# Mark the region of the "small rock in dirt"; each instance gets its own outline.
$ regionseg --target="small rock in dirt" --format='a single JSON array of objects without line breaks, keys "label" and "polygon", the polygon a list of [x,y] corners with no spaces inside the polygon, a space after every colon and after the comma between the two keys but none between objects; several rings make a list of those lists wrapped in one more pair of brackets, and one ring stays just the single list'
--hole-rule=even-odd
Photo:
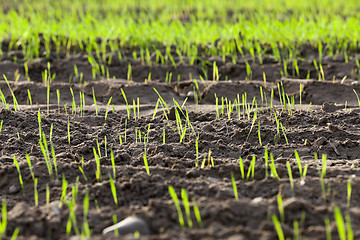
[{"label": "small rock in dirt", "polygon": [[233,235],[228,238],[228,240],[242,240],[246,239],[243,235],[237,234],[235,235]]},{"label": "small rock in dirt", "polygon": [[114,230],[117,229],[119,234],[121,235],[132,234],[138,231],[141,235],[146,235],[150,234],[150,231],[148,225],[143,219],[136,217],[134,217],[130,216],[118,223],[109,227],[105,228],[103,231],[103,235],[114,233]]},{"label": "small rock in dirt", "polygon": [[9,193],[11,194],[15,194],[19,192],[20,191],[20,187],[19,187],[15,185],[11,185],[9,188]]},{"label": "small rock in dirt", "polygon": [[356,86],[359,85],[359,81],[352,81],[351,84],[352,85]]},{"label": "small rock in dirt", "polygon": [[322,137],[318,138],[316,141],[315,139],[314,145],[319,147],[320,146],[326,144],[327,142],[326,138]]},{"label": "small rock in dirt", "polygon": [[198,177],[200,175],[198,170],[196,169],[192,169],[186,172],[186,177],[191,178]]},{"label": "small rock in dirt", "polygon": [[211,132],[215,130],[213,126],[210,124],[206,124],[203,128],[202,126],[202,131],[209,132]]},{"label": "small rock in dirt", "polygon": [[194,99],[195,93],[194,95],[194,91],[189,91],[186,96],[190,99],[192,99],[190,100]]},{"label": "small rock in dirt", "polygon": [[54,186],[58,187],[62,185],[61,181],[59,179],[55,179],[53,182],[53,186]]},{"label": "small rock in dirt", "polygon": [[252,199],[251,203],[255,204],[260,203],[264,201],[264,198],[262,197],[257,197],[253,199]]},{"label": "small rock in dirt", "polygon": [[333,112],[343,108],[342,106],[337,106],[336,104],[332,103],[324,102],[322,106],[321,107],[322,110],[326,112]]},{"label": "small rock in dirt", "polygon": [[329,124],[328,127],[329,130],[334,133],[335,132],[340,131],[340,128],[338,126],[331,124]]},{"label": "small rock in dirt", "polygon": [[327,117],[321,117],[318,122],[318,125],[322,125],[327,123],[329,121]]},{"label": "small rock in dirt", "polygon": [[356,146],[356,142],[351,141],[353,140],[347,139],[341,144],[345,147],[348,148],[352,148]]}]

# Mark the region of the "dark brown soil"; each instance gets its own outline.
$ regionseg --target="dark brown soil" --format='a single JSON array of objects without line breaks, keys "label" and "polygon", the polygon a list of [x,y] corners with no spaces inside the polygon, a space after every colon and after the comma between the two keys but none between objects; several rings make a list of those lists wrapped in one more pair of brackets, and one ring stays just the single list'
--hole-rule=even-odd
[{"label": "dark brown soil", "polygon": [[[67,239],[66,228],[70,209],[65,202],[73,200],[72,188],[78,187],[75,211],[80,232],[83,221],[83,201],[85,193],[89,192],[90,205],[88,220],[93,239],[110,239],[102,234],[102,230],[113,224],[113,215],[117,216],[118,221],[133,215],[145,219],[152,234],[140,238],[148,239],[278,239],[272,219],[272,213],[280,219],[277,200],[278,195],[282,196],[286,216],[281,225],[285,236],[295,240],[293,222],[298,220],[300,239],[326,239],[324,219],[329,217],[332,239],[339,239],[333,211],[335,205],[339,206],[344,216],[349,213],[354,233],[354,239],[360,238],[360,182],[360,151],[359,104],[353,89],[360,93],[356,75],[351,75],[356,66],[354,57],[347,63],[331,59],[324,63],[325,81],[316,80],[318,76],[310,60],[300,66],[300,76],[281,79],[280,70],[284,68],[279,63],[252,64],[252,80],[245,81],[246,72],[244,63],[218,63],[222,80],[227,76],[231,81],[204,81],[198,80],[200,103],[197,107],[190,93],[196,88],[193,80],[203,76],[200,65],[178,64],[176,69],[172,66],[156,65],[150,67],[138,62],[133,62],[133,82],[126,82],[128,63],[114,60],[109,68],[112,79],[92,80],[91,68],[85,56],[51,59],[51,71],[57,75],[50,88],[50,104],[47,110],[46,87],[42,82],[41,73],[46,67],[47,59],[39,59],[29,64],[29,75],[32,82],[26,82],[23,64],[7,60],[0,63],[0,72],[7,75],[19,105],[17,111],[13,108],[13,97],[5,81],[0,82],[0,88],[11,108],[0,110],[0,118],[3,122],[0,138],[0,197],[6,200],[8,212],[7,240],[18,227],[20,239]],[[214,94],[232,101],[239,95],[246,92],[249,105],[255,96],[258,103],[257,119],[252,130],[253,110],[249,117],[241,115],[239,119],[235,109],[229,119],[226,112],[217,119]],[[186,189],[190,199],[195,199],[199,207],[204,228],[200,228],[191,207],[191,215],[194,225],[193,229],[181,228],[175,206],[168,191],[168,185],[173,186],[181,201],[181,188]],[[41,127],[48,141],[51,126],[53,126],[52,140],[56,155],[59,182],[50,178],[39,143],[38,109],[41,113]],[[188,130],[181,144],[174,113],[174,98],[180,105],[190,96],[184,105],[194,130]],[[289,97],[294,96],[297,110],[285,110],[280,104],[277,86],[281,81]],[[270,171],[266,169],[264,156],[265,148],[274,155],[279,180],[270,176]],[[253,156],[256,156],[254,176],[247,181],[241,179],[239,157],[243,158],[246,174]],[[140,118],[135,119],[132,112],[129,120],[121,88],[125,92],[132,109],[132,103],[139,98]],[[118,208],[115,204],[110,186],[109,174],[113,174],[110,155],[112,149],[116,166],[116,185]],[[321,160],[314,160],[314,153],[328,155],[324,192],[322,191],[320,177]],[[156,88],[168,105],[170,113],[167,121],[160,105],[154,119],[153,115],[158,96],[152,88]],[[39,205],[35,206],[33,180],[25,156],[27,152],[30,157],[34,173],[38,180]],[[87,84],[68,83],[75,63]],[[309,165],[306,177],[301,179],[293,151],[298,150],[303,167]],[[100,148],[101,182],[96,179],[96,165],[93,148],[97,149],[97,140]],[[25,189],[22,193],[16,166],[13,161],[14,155],[19,162]],[[144,139],[147,135],[146,153],[151,175],[146,174],[143,158],[145,150]],[[68,183],[67,196],[60,205],[63,177]],[[287,161],[291,166],[294,179],[294,191],[292,191],[286,166]],[[347,183],[352,176],[351,206],[347,206]],[[173,72],[174,76],[181,74],[179,83],[175,76],[171,84],[165,82],[166,72]],[[86,104],[82,115],[79,105],[79,91],[84,94]],[[239,198],[235,200],[230,173],[234,174]],[[196,137],[198,141],[200,165],[205,158],[205,166],[196,166]],[[278,136],[274,113],[285,128],[286,138],[281,128]],[[50,204],[46,203],[46,185],[50,187]],[[99,112],[97,116],[93,99],[93,88],[95,93]],[[270,107],[271,90],[274,89],[274,109]],[[208,156],[210,148],[215,166],[209,165]],[[76,112],[72,112],[72,88],[76,104]],[[268,99],[261,102],[260,85]],[[301,106],[299,99],[300,82],[303,86]],[[152,81],[144,82],[151,68]],[[141,141],[136,137],[135,132],[140,130],[143,136]],[[106,104],[112,98],[105,121]],[[261,145],[258,136],[258,121],[260,121]],[[29,105],[28,90],[30,90],[33,104]],[[57,104],[57,88],[60,92],[60,105]],[[268,83],[262,82],[265,71]],[[14,82],[17,73],[21,73],[19,80]],[[304,80],[309,70],[311,79]],[[83,168],[87,181],[78,168]],[[70,134],[70,144],[68,140],[68,125]],[[76,235],[73,227],[70,235]],[[209,77],[213,70],[208,67]],[[163,130],[166,137],[163,144]],[[124,143],[120,144],[119,135]]]}]

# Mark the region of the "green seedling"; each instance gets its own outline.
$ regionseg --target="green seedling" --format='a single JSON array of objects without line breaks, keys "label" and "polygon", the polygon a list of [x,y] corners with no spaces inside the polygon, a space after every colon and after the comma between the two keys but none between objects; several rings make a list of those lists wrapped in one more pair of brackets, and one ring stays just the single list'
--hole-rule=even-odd
[{"label": "green seedling", "polygon": [[254,154],[250,163],[246,178],[246,181],[248,181],[250,177],[251,174],[251,178],[254,179],[254,175],[255,167],[256,156]]},{"label": "green seedling", "polygon": [[181,194],[185,210],[186,217],[187,219],[188,226],[191,230],[193,226],[193,224],[191,218],[190,210],[190,206],[188,196],[185,189],[184,188],[181,190]]},{"label": "green seedling", "polygon": [[31,175],[33,180],[35,180],[35,178],[31,163],[30,158],[27,152],[26,154],[26,158],[29,168]]},{"label": "green seedling", "polygon": [[280,223],[278,219],[274,213],[272,216],[273,223],[278,236],[278,239],[281,240],[285,240],[284,234]]},{"label": "green seedling", "polygon": [[19,164],[15,156],[14,155],[13,160],[15,165],[18,172],[19,181],[20,183],[23,195],[24,197],[25,195],[24,186],[22,177]]},{"label": "green seedling", "polygon": [[241,177],[244,181],[245,177],[245,172],[244,167],[243,160],[240,156],[239,158],[239,163],[240,169]]},{"label": "green seedling", "polygon": [[71,202],[67,202],[66,205],[68,206],[69,210],[69,217],[67,222],[66,231],[67,235],[69,236],[71,232],[72,226],[74,229],[74,231],[76,235],[80,235],[80,232],[77,226],[77,224],[76,215],[74,210],[75,204]]},{"label": "green seedling", "polygon": [[327,156],[326,154],[322,154],[322,165],[321,176],[320,174],[321,179],[324,179],[326,176],[326,166]]},{"label": "green seedling", "polygon": [[299,222],[296,220],[294,220],[293,225],[294,240],[298,240],[301,239],[300,235],[299,226]]},{"label": "green seedling", "polygon": [[56,91],[57,99],[58,110],[60,113],[60,91],[58,88]]},{"label": "green seedling", "polygon": [[109,98],[111,99],[109,99],[107,104],[106,107],[105,117],[105,121],[106,121],[108,113],[110,102],[111,104],[112,97]]},{"label": "green seedling", "polygon": [[77,176],[76,179],[74,186],[73,184],[71,189],[72,191],[72,201],[71,201],[75,206],[76,204],[76,199],[78,194],[79,182],[79,176]]},{"label": "green seedling", "polygon": [[72,115],[75,115],[76,113],[76,104],[74,95],[73,90],[70,86],[70,90],[72,97]]},{"label": "green seedling", "polygon": [[101,157],[100,145],[98,140],[97,138],[96,142],[98,154],[101,159],[102,155]]},{"label": "green seedling", "polygon": [[233,172],[231,172],[231,177],[232,185],[234,193],[235,199],[238,199],[238,195],[236,183]]},{"label": "green seedling", "polygon": [[67,126],[67,132],[68,144],[71,145],[71,141],[70,130],[70,121],[68,117]]},{"label": "green seedling", "polygon": [[79,165],[79,169],[83,176],[86,182],[87,184],[88,182],[88,180],[84,172],[82,167],[80,166]]},{"label": "green seedling", "polygon": [[277,196],[278,209],[280,216],[280,218],[281,222],[285,222],[285,216],[282,197],[279,193]]},{"label": "green seedling", "polygon": [[96,173],[95,171],[96,179],[99,183],[100,182],[102,181],[101,176],[100,162],[100,158],[95,149],[94,147],[93,149],[94,156],[96,163]]},{"label": "green seedling", "polygon": [[261,134],[260,129],[261,129],[260,126],[260,121],[258,121],[258,137],[260,146],[262,146]]},{"label": "green seedling", "polygon": [[257,110],[254,112],[252,124],[249,132],[245,141],[247,142],[250,136],[252,130],[254,126],[255,122],[257,118]]},{"label": "green seedling", "polygon": [[348,240],[352,240],[354,239],[352,226],[351,223],[350,214],[347,212],[345,215],[346,228],[347,232],[347,238]]},{"label": "green seedling", "polygon": [[50,189],[49,184],[46,184],[46,204],[49,205],[50,201]]},{"label": "green seedling", "polygon": [[46,82],[47,84],[47,113],[49,116],[50,110],[49,111],[50,104],[50,79]]},{"label": "green seedling", "polygon": [[330,221],[328,217],[327,216],[324,220],[325,226],[326,236],[326,240],[330,240],[332,239],[331,234],[331,230]]},{"label": "green seedling", "polygon": [[350,207],[350,203],[352,191],[352,187],[351,180],[352,182],[352,177],[349,177],[347,185],[347,205],[348,209]]},{"label": "green seedling", "polygon": [[19,105],[18,104],[17,100],[13,91],[11,88],[11,87],[5,75],[3,73],[3,76],[5,80],[10,91],[13,98],[13,100],[14,110],[17,111]]},{"label": "green seedling", "polygon": [[28,96],[28,100],[32,111],[32,100],[31,93],[29,89],[27,89]]},{"label": "green seedling", "polygon": [[130,119],[130,115],[131,111],[130,106],[129,106],[127,98],[124,91],[123,90],[122,88],[121,91],[121,92],[126,104],[127,112],[128,119]]},{"label": "green seedling", "polygon": [[98,115],[98,110],[96,98],[94,88],[92,88],[93,98],[95,108],[96,116]]},{"label": "green seedling", "polygon": [[353,89],[354,92],[357,98],[357,100],[360,108],[360,99],[355,89]]},{"label": "green seedling", "polygon": [[168,190],[172,199],[174,203],[178,214],[178,218],[181,228],[184,228],[185,226],[185,224],[182,212],[180,205],[180,203],[176,193],[173,187],[170,185],[169,187],[168,185]]},{"label": "green seedling", "polygon": [[[118,220],[117,222],[117,215],[115,214],[112,216],[114,226],[116,223],[117,225]],[[119,233],[118,229],[115,229],[114,231],[114,235],[117,236],[119,235]]]},{"label": "green seedling", "polygon": [[63,174],[62,183],[62,191],[60,199],[60,205],[61,207],[63,202],[64,203],[66,202],[66,198],[67,192],[68,182],[67,182],[65,177]]},{"label": "green seedling", "polygon": [[35,206],[38,206],[38,189],[37,191],[38,178],[35,178],[34,181],[34,198]]},{"label": "green seedling", "polygon": [[81,230],[81,236],[86,238],[91,236],[91,233],[87,218],[89,210],[89,192],[87,189],[84,197],[83,206],[84,211],[83,216],[83,222]]},{"label": "green seedling", "polygon": [[194,213],[197,221],[199,225],[199,226],[202,230],[203,226],[202,221],[199,209],[197,204],[194,198],[192,200]]},{"label": "green seedling", "polygon": [[41,121],[41,114],[40,109],[39,107],[38,114],[38,118],[39,132],[39,138],[41,139],[42,138],[42,134]]},{"label": "green seedling", "polygon": [[112,148],[110,152],[111,160],[112,167],[113,173],[113,178],[115,181],[116,177],[116,172],[115,161],[114,156]]},{"label": "green seedling", "polygon": [[116,188],[114,180],[111,176],[109,173],[109,175],[110,185],[112,194],[116,207],[118,207],[118,202]]},{"label": "green seedling", "polygon": [[275,165],[274,158],[272,153],[270,153],[270,157],[271,161],[270,165],[271,171],[271,176],[277,178],[279,180],[280,178],[278,174],[277,173],[276,167]]},{"label": "green seedling", "polygon": [[147,174],[150,175],[149,166],[148,167],[148,162],[146,154],[146,149],[143,155],[143,159]]},{"label": "green seedling", "polygon": [[107,152],[107,138],[108,137],[104,136],[104,145],[105,157],[109,156],[108,155]]},{"label": "green seedling", "polygon": [[55,173],[56,179],[58,179],[57,163],[56,158],[55,150],[52,141],[51,144],[51,148],[53,163],[53,165]]},{"label": "green seedling", "polygon": [[347,240],[347,233],[344,220],[340,210],[336,205],[334,208],[334,217],[336,222],[337,230],[338,228],[338,233],[340,240]]},{"label": "green seedling", "polygon": [[292,193],[293,196],[294,194],[294,184],[292,172],[291,167],[289,162],[286,162],[286,164],[288,172],[289,179]]},{"label": "green seedling", "polygon": [[5,197],[3,197],[2,200],[2,215],[1,215],[2,217],[0,221],[0,240],[6,235],[7,221],[7,206]]},{"label": "green seedling", "polygon": [[[10,239],[11,240],[16,240],[20,230],[19,231],[19,227],[16,227],[16,228],[13,233]],[[0,238],[1,240],[1,236]]]},{"label": "green seedling", "polygon": [[[169,108],[168,108],[166,103],[162,97],[161,96],[159,92],[154,88],[153,89],[156,93],[158,96],[160,100],[160,102],[162,105],[162,106],[166,108],[166,112],[169,113],[170,113],[170,112]],[[166,113],[165,115],[165,111],[164,113],[167,120],[168,119]]]},{"label": "green seedling", "polygon": [[269,163],[268,159],[269,159],[267,146],[265,146],[264,158],[265,164],[265,177],[269,176],[268,175],[268,166],[269,165],[268,161]]},{"label": "green seedling", "polygon": [[49,141],[52,142],[53,128],[53,127],[54,126],[52,122],[50,129],[49,137]]}]

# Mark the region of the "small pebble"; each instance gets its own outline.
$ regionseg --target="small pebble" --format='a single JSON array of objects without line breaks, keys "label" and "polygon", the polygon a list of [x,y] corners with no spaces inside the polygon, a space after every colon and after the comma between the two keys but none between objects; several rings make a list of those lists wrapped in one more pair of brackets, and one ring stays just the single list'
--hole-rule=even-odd
[{"label": "small pebble", "polygon": [[191,99],[193,99],[195,94],[194,93],[193,91],[189,91],[187,94],[187,98],[188,97]]},{"label": "small pebble", "polygon": [[9,193],[11,194],[15,194],[19,192],[20,188],[15,185],[11,185],[9,188]]},{"label": "small pebble", "polygon": [[62,185],[61,181],[59,179],[55,179],[53,182],[53,186],[54,186],[58,187]]},{"label": "small pebble", "polygon": [[146,235],[150,234],[150,231],[148,225],[143,219],[136,217],[134,217],[130,216],[118,223],[104,229],[103,231],[103,235],[110,234],[114,233],[114,230],[117,229],[119,234],[121,235],[132,234],[139,231],[140,235]]}]

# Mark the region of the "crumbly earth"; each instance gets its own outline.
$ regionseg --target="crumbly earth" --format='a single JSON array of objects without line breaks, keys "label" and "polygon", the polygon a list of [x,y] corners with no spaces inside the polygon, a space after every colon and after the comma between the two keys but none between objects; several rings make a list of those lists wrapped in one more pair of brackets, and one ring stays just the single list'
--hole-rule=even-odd
[{"label": "crumbly earth", "polygon": [[[326,239],[325,218],[330,220],[328,230],[334,239],[338,239],[338,232],[334,217],[334,207],[338,205],[344,217],[350,216],[355,240],[360,238],[360,153],[360,108],[353,89],[360,93],[357,81],[349,80],[355,60],[351,58],[347,64],[333,58],[324,63],[325,81],[282,78],[279,72],[281,65],[272,62],[253,66],[252,80],[245,81],[246,73],[244,64],[220,63],[221,81],[198,81],[199,106],[191,95],[196,86],[192,79],[199,79],[201,67],[180,64],[173,70],[182,74],[178,82],[175,76],[171,84],[165,82],[165,76],[174,66],[152,66],[152,80],[145,82],[150,67],[139,63],[133,67],[133,82],[126,81],[127,65],[119,61],[110,67],[110,76],[117,78],[92,81],[91,68],[83,56],[52,59],[51,68],[56,77],[50,86],[49,103],[47,106],[46,86],[41,83],[41,73],[46,67],[45,58],[29,65],[30,82],[26,81],[23,64],[5,60],[0,65],[0,72],[7,75],[19,105],[15,112],[11,93],[5,81],[0,82],[0,88],[11,109],[1,109],[0,118],[3,122],[0,137],[0,198],[7,201],[8,223],[5,239],[9,239],[16,228],[20,229],[18,239],[68,239],[66,231],[69,214],[69,202],[76,198],[75,212],[77,228],[82,232],[84,195],[88,192],[90,204],[87,219],[93,239],[114,239],[118,237],[102,236],[102,230],[113,224],[113,215],[120,221],[129,216],[137,216],[145,220],[152,234],[140,238],[150,239],[277,239],[272,216],[279,218],[285,237],[293,239]],[[246,92],[251,114],[244,114],[240,105],[240,117],[236,109],[229,115],[226,109],[217,119],[215,93],[221,109],[221,96],[232,101]],[[50,150],[50,131],[57,164],[57,175],[50,176],[39,142],[39,110],[41,114],[41,130],[45,134]],[[188,110],[189,120],[193,128],[188,127],[182,140],[177,127],[173,98],[181,106],[187,98],[182,110]],[[176,208],[168,190],[169,185],[175,187],[185,219],[185,227],[180,226]],[[289,98],[294,95],[295,103],[294,108],[281,106],[277,85],[281,81]],[[193,229],[188,227],[180,189],[185,189],[190,200]],[[74,60],[87,83],[67,83],[72,73]],[[274,178],[265,162],[265,149],[274,156],[274,162],[280,179]],[[239,156],[243,159],[246,177],[253,157],[255,156],[254,174],[247,179],[242,179],[239,164]],[[34,206],[34,182],[25,156],[28,152],[34,174],[37,179],[38,206]],[[115,164],[115,184],[118,206],[114,202],[109,177],[114,175],[111,159],[112,150]],[[299,154],[303,168],[308,165],[306,176],[301,178],[294,153],[295,149]],[[169,112],[159,105],[154,116],[154,112],[158,97],[155,87],[169,107]],[[310,70],[310,76],[317,79],[316,70],[303,63],[300,79]],[[192,200],[196,201],[201,215],[203,229],[195,217]],[[97,166],[93,149],[99,154],[101,179],[96,178]],[[132,103],[139,98],[139,117],[134,118]],[[327,155],[326,176],[321,179],[323,153]],[[24,189],[20,185],[18,172],[13,160],[14,155],[19,163]],[[278,195],[283,199],[284,217],[279,216]],[[129,119],[121,89],[125,92],[131,111]],[[288,161],[292,170],[294,188],[291,187],[287,166]],[[68,182],[66,196],[62,197],[62,178]],[[255,107],[251,108],[254,96],[257,101],[257,119],[253,122]],[[86,104],[81,112],[79,97],[82,92]],[[351,198],[348,206],[348,182],[350,178],[352,187]],[[147,174],[144,164],[144,153],[146,153],[150,174]],[[236,184],[238,199],[234,196],[232,173]],[[48,204],[46,198],[47,185],[51,193]],[[76,234],[74,221],[69,235]],[[264,83],[262,74],[265,70],[268,82]],[[180,113],[184,128],[187,119]],[[272,88],[274,97],[272,108],[270,103]],[[32,97],[32,106],[27,95],[29,89]],[[72,109],[73,94],[77,109]],[[14,81],[16,73],[20,73],[20,80]],[[129,234],[124,239],[133,239],[135,235]],[[196,151],[196,139],[198,139],[198,157]],[[58,105],[57,90],[61,93]],[[261,101],[260,86],[264,92]],[[97,101],[94,106],[93,90]],[[293,226],[298,222],[298,232]],[[224,81],[226,74],[231,81]],[[276,120],[285,128],[278,127]],[[349,78],[341,81],[346,74]],[[111,96],[111,104],[106,107]],[[315,152],[319,159],[314,158]]]}]

